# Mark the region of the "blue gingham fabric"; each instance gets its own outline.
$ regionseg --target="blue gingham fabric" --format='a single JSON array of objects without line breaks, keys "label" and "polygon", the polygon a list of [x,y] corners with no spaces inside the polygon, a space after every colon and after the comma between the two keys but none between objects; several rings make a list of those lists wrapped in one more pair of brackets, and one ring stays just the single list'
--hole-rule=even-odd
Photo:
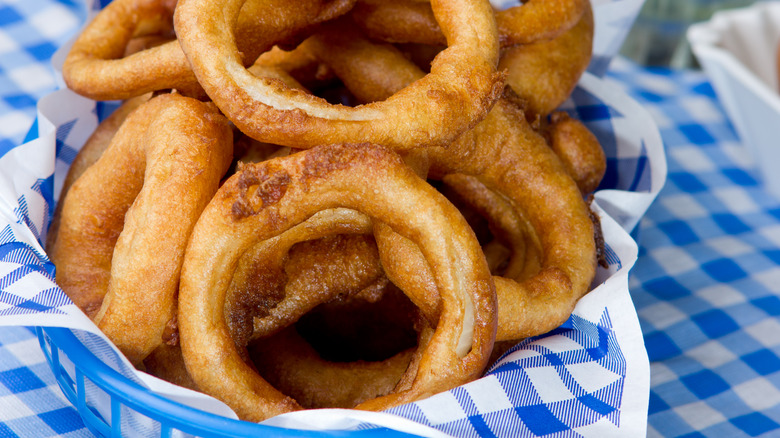
[{"label": "blue gingham fabric", "polygon": [[84,20],[84,9],[79,0],[65,1],[44,1],[4,0],[0,5],[0,73],[3,79],[0,84],[0,155],[21,143],[35,114],[35,104],[41,97],[55,89],[56,85],[50,62],[51,56],[78,28]]},{"label": "blue gingham fabric", "polygon": [[[521,436],[583,436],[577,430],[602,420],[618,423],[621,404],[621,394],[626,374],[626,363],[614,335],[608,315],[607,311],[597,324],[574,316],[561,327],[545,335],[522,342],[508,352],[513,360],[500,360],[489,369],[486,378],[503,389],[493,394],[508,393],[506,401],[499,398],[485,399],[485,394],[470,389],[471,385],[466,385],[424,401],[400,406],[387,411],[460,437]],[[451,400],[452,412],[450,421],[438,414],[433,421],[424,409],[428,403],[438,403],[447,398]],[[596,391],[590,391],[581,384],[583,374],[589,371],[611,380]],[[559,387],[532,385],[531,380],[536,374],[557,373],[560,377]],[[543,345],[539,341],[559,338],[568,347],[557,351]],[[513,391],[518,387],[527,388],[522,391]],[[486,409],[487,404],[493,405]]]},{"label": "blue gingham fabric", "polygon": [[[638,228],[640,256],[631,273],[630,285],[651,363],[651,385],[647,436],[780,436],[780,288],[780,202],[762,190],[759,179],[705,77],[701,73],[642,69],[625,62],[612,63],[608,77],[643,104],[652,114],[661,131],[667,150],[669,173],[666,185]],[[35,115],[34,103],[55,87],[46,59],[39,59],[41,51],[54,51],[78,27],[81,11],[65,2],[19,0],[0,4],[0,149],[20,144]],[[23,327],[1,327],[0,332],[0,437],[90,436],[76,412],[62,396],[43,357],[33,331]],[[520,358],[524,371],[514,365],[493,367],[491,373],[521,379],[535,367],[571,376],[573,363],[587,353],[594,362],[610,339],[609,319],[607,314],[598,324],[588,323],[593,337],[574,341],[572,352],[527,348],[528,356]],[[536,403],[515,411],[514,415],[530,419],[526,426],[546,436],[567,436],[547,414],[566,407],[550,403],[543,410]],[[597,397],[580,397],[576,400],[608,419],[614,411],[614,395],[606,391]],[[6,259],[24,265],[36,255],[30,247],[8,252]],[[469,427],[482,431],[502,418],[473,418]],[[620,360],[599,366],[620,376]],[[574,332],[566,326],[548,335],[565,339]],[[561,389],[577,395],[581,389],[574,385]],[[462,393],[453,393],[456,402],[464,400]],[[573,318],[569,325],[573,327],[580,322]],[[17,309],[30,305],[18,302]]]},{"label": "blue gingham fabric", "polygon": [[706,77],[702,73],[661,70],[642,70],[628,62],[613,64],[610,77],[651,110],[665,141],[669,165],[667,184],[643,220],[640,230],[640,255],[631,275],[630,288],[640,319],[651,366],[648,437],[670,436],[707,437],[780,436],[780,231],[780,202],[762,188],[758,171],[736,135]]},{"label": "blue gingham fabric", "polygon": [[[35,116],[35,103],[56,88],[55,78],[49,61],[53,53],[73,34],[84,19],[84,12],[79,1],[43,1],[7,0],[0,3],[0,157],[23,141]],[[0,332],[0,437],[38,437],[51,436],[88,437],[92,436],[84,426],[77,412],[62,394],[44,358],[33,330],[25,327],[1,327]],[[26,249],[9,251],[7,246],[0,258],[0,264],[10,260],[27,264],[22,260],[29,255]],[[7,241],[10,230],[1,230],[0,240]]]},{"label": "blue gingham fabric", "polygon": [[92,435],[85,427],[77,411],[63,395],[56,382],[38,344],[38,340],[33,330],[22,327],[3,327],[0,331],[0,437],[49,437],[53,436],[78,437],[91,437]]}]

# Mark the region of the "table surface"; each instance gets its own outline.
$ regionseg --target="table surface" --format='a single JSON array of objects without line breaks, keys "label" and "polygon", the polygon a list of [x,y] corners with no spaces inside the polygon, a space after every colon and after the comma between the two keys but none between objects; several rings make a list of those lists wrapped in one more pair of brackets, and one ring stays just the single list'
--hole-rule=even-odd
[{"label": "table surface", "polygon": [[[780,435],[780,222],[780,202],[762,188],[759,175],[719,103],[708,80],[701,72],[642,68],[620,58],[613,63],[607,77],[646,107],[657,123],[665,144],[668,162],[668,181],[637,230],[641,254],[630,276],[630,290],[636,306],[651,365],[651,387],[648,420],[648,436],[738,436]],[[35,116],[35,102],[57,87],[49,63],[50,57],[79,27],[84,17],[77,0],[6,0],[0,3],[0,151],[21,144]],[[43,356],[33,330],[23,327],[0,327],[0,437],[91,436],[74,409],[62,395]]]}]

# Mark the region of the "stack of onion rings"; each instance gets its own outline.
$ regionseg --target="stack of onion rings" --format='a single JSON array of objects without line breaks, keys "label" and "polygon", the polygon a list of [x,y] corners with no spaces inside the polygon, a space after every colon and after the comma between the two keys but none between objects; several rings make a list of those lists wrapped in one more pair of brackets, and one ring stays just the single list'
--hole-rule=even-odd
[{"label": "stack of onion rings", "polygon": [[[249,248],[274,238],[320,211],[336,208],[346,208],[361,211],[372,219],[382,221],[416,243],[429,265],[442,302],[436,325],[421,343],[419,357],[402,381],[401,390],[362,403],[356,408],[377,410],[415,400],[474,379],[486,367],[495,334],[495,292],[487,267],[473,233],[454,207],[416,175],[395,155],[386,149],[368,144],[320,147],[285,157],[245,166],[222,186],[203,213],[193,232],[182,271],[179,301],[179,319],[182,351],[188,370],[200,389],[220,399],[233,408],[241,418],[256,420],[300,408],[298,404],[272,387],[244,361],[231,336],[225,313],[225,296],[241,256]],[[431,213],[421,217],[414,213],[420,209]],[[221,260],[219,264],[211,263],[214,258]],[[453,232],[441,234],[445,228]]]},{"label": "stack of onion rings", "polygon": [[472,126],[484,116],[497,97],[503,85],[503,78],[495,71],[498,60],[497,29],[489,3],[460,0],[433,0],[432,5],[434,14],[447,37],[448,47],[437,56],[429,74],[383,101],[353,108],[333,105],[307,93],[294,90],[274,80],[256,77],[243,68],[242,55],[234,43],[233,24],[245,1],[235,0],[220,3],[207,0],[180,0],[175,13],[175,26],[180,43],[200,83],[208,95],[241,131],[261,141],[299,148],[309,148],[317,145],[350,142],[369,142],[400,150],[447,143]]},{"label": "stack of onion rings", "polygon": [[[496,195],[507,200],[516,214],[520,214],[527,224],[514,240],[538,249],[539,255],[538,271],[532,276],[518,274],[523,280],[501,277],[496,278],[499,297],[499,340],[512,340],[546,332],[565,321],[579,298],[588,291],[596,269],[596,233],[588,208],[574,179],[542,137],[530,127],[521,107],[510,95],[500,100],[482,122],[445,148],[428,148],[432,177],[438,179],[454,175],[468,175],[476,179]],[[384,81],[366,85],[373,75],[360,75],[359,79],[348,77],[356,71],[350,67],[361,63],[372,64],[371,71],[403,71],[401,77],[415,75],[408,73],[416,68],[397,51],[386,48],[376,48],[385,56],[365,58],[368,41],[352,34],[347,38],[332,37],[332,31],[326,30],[312,37],[319,46],[317,51],[337,75],[342,75],[347,86],[356,81],[374,90],[380,97]],[[407,271],[394,275],[396,261],[414,259],[414,248],[398,244],[392,259],[382,259],[389,278],[398,281],[415,278],[413,285],[427,285],[430,290],[418,292],[416,296],[430,296],[435,294],[430,280],[419,279],[426,271],[424,263],[418,263],[415,276]],[[562,144],[572,144],[571,139],[558,134]],[[568,160],[574,172],[583,165]],[[389,95],[398,84],[387,86],[385,93]],[[410,249],[406,254],[396,250],[403,247]],[[588,146],[600,148],[597,142],[589,142]],[[418,78],[425,73],[417,71]],[[587,132],[583,125],[576,126]]]},{"label": "stack of onion rings", "polygon": [[[114,0],[87,25],[74,43],[64,62],[63,77],[69,88],[87,97],[97,100],[125,99],[153,91],[173,89],[188,95],[201,96],[203,92],[178,42],[170,41],[123,57],[132,38],[144,34],[145,25],[150,22],[171,27],[176,0]],[[348,11],[352,5],[352,0],[298,0],[293,4],[288,1],[248,0],[236,19],[235,33],[238,38],[242,64],[251,65],[257,57],[275,44],[294,41],[318,23],[329,20]]]},{"label": "stack of onion rings", "polygon": [[[507,11],[494,12],[486,0],[401,1],[389,5],[373,0],[306,0],[292,4],[261,0],[115,0],[86,27],[66,59],[63,75],[70,88],[93,99],[131,99],[99,127],[72,166],[47,242],[61,286],[140,370],[221,399],[250,422],[303,408],[336,407],[379,410],[427,397],[479,377],[490,360],[508,343],[553,329],[569,316],[578,299],[589,290],[599,253],[599,227],[585,197],[599,185],[606,163],[599,143],[583,124],[555,110],[571,91],[591,58],[593,13],[587,0],[531,0]],[[363,355],[333,358],[310,333],[335,329],[359,344]],[[408,340],[398,344],[366,340],[358,334],[379,321],[391,321]],[[105,184],[108,174],[122,187]],[[169,223],[185,222],[172,233]]]}]

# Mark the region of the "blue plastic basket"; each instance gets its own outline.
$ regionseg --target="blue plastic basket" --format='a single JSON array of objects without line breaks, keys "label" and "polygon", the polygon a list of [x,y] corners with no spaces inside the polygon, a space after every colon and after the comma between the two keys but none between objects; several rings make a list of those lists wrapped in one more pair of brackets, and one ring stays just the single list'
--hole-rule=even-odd
[{"label": "blue plastic basket", "polygon": [[[141,430],[137,435],[170,437],[178,436],[231,437],[265,436],[340,437],[393,437],[410,435],[396,430],[364,423],[352,429],[317,431],[292,429],[240,421],[197,409],[155,392],[117,371],[114,366],[101,360],[101,352],[94,349],[89,339],[82,339],[82,333],[62,328],[38,328],[38,334],[41,346],[60,387],[67,398],[77,409],[87,427],[98,436],[125,436]],[[598,137],[608,155],[608,173],[601,187],[623,192],[641,194],[636,200],[648,205],[663,184],[666,172],[660,136],[651,119],[634,101],[623,99],[622,93],[610,91],[596,76],[584,75],[581,86],[572,93],[573,99],[562,107],[587,125]],[[516,412],[522,407],[524,412],[543,412],[540,423],[549,417],[575,435],[574,428],[609,415],[615,417],[607,421],[617,421],[623,386],[598,391],[605,399],[597,399],[610,410],[595,415],[591,405],[585,405],[579,397],[571,399],[581,410],[566,410],[558,400],[540,403],[534,397],[526,398],[531,404],[516,404],[497,411],[477,411],[468,390],[462,389],[452,398],[461,408],[448,411],[463,413],[449,417],[447,423],[437,423],[437,429],[465,436],[495,436],[487,423],[497,421],[516,429],[509,432],[516,432],[528,423]],[[608,349],[614,354],[596,357],[590,354],[593,339],[589,334],[596,333],[595,341],[597,345],[616,346],[615,342],[602,342],[611,331],[611,323],[607,324],[605,331],[600,330],[600,322],[585,321],[591,329],[576,330],[583,334],[580,346],[587,361],[601,361],[599,365],[606,371],[621,376],[620,385],[625,384],[625,359],[619,349]],[[618,136],[612,124],[614,119],[624,119],[628,115],[647,120],[639,141]],[[513,364],[509,364],[508,372],[495,372],[497,382],[513,390],[512,397],[522,398],[521,392],[527,389],[534,395],[534,381],[521,385],[514,379]],[[619,226],[632,230],[641,214],[634,210],[628,214],[606,201],[603,206],[611,217],[620,219]],[[423,427],[430,422],[423,411],[413,410],[413,416],[408,412],[396,414]],[[110,106],[99,102],[92,112],[99,117],[109,112]],[[31,129],[24,143],[37,137],[37,124]],[[57,147],[66,148],[68,139],[57,137]],[[621,269],[623,261],[616,257],[614,265]],[[578,385],[569,377],[566,384]],[[613,370],[614,363],[623,368]]]},{"label": "blue plastic basket", "polygon": [[[343,430],[317,431],[289,429],[247,422],[220,416],[193,408],[163,397],[128,379],[98,359],[68,328],[36,328],[41,347],[59,385],[67,399],[75,406],[88,429],[98,436],[111,437],[125,437],[121,419],[123,408],[129,409],[159,424],[159,436],[165,438],[182,434],[207,437],[319,437],[378,438],[409,437],[413,435],[386,428],[376,428],[360,430]],[[88,382],[98,388],[110,397],[111,419],[106,419],[87,401],[86,390]],[[66,355],[75,366],[75,380],[63,365],[61,355]]]}]

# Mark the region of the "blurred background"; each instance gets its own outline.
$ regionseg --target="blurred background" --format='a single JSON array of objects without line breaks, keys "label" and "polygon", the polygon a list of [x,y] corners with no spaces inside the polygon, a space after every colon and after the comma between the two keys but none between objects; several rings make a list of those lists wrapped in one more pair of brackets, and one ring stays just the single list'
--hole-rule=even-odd
[{"label": "blurred background", "polygon": [[690,50],[685,37],[686,30],[693,23],[707,20],[718,10],[748,6],[754,3],[778,0],[646,0],[638,17],[621,50],[621,54],[643,65],[650,66],[666,66],[676,68],[698,68],[697,63]]}]

